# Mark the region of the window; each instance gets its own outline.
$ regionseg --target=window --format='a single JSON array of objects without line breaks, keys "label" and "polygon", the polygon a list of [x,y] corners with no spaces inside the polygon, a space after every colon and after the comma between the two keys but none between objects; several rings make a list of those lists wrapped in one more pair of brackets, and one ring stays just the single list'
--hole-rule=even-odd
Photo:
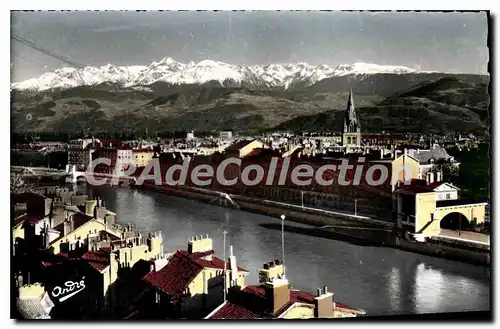
[{"label": "window", "polygon": [[448,194],[447,192],[446,197],[447,200],[451,199],[451,196],[449,192]]},{"label": "window", "polygon": [[155,300],[157,304],[160,303],[160,294],[157,290],[155,296],[156,297]]}]

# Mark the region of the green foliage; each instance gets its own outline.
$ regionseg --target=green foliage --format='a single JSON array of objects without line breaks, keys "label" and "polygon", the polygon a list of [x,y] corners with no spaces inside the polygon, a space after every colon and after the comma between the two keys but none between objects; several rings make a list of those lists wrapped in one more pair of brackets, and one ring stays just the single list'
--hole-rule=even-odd
[{"label": "green foliage", "polygon": [[460,193],[462,197],[469,198],[479,201],[490,201],[490,185],[491,181],[490,170],[490,144],[481,144],[478,149],[464,150],[450,150],[449,154],[453,156],[461,163],[456,183],[461,189]]},{"label": "green foliage", "polygon": [[48,153],[36,152],[15,152],[11,151],[11,165],[18,166],[41,167],[48,167],[52,168],[63,169],[67,163],[68,159],[68,153],[64,151],[65,152],[52,152]]}]

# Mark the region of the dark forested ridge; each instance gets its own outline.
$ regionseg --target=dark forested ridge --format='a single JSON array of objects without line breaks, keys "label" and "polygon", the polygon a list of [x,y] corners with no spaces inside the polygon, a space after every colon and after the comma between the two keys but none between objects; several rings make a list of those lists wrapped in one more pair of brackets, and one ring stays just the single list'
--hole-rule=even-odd
[{"label": "dark forested ridge", "polygon": [[82,86],[69,89],[38,92],[12,90],[12,127],[14,132],[23,133],[51,132],[55,134],[104,134],[113,136],[169,133],[175,131],[210,131],[231,130],[239,132],[256,132],[276,129],[310,131],[339,131],[350,88],[355,93],[355,103],[363,131],[380,131],[436,133],[455,132],[472,132],[485,135],[489,122],[489,112],[488,77],[476,75],[455,75],[436,73],[423,74],[385,74],[346,76],[322,80],[310,86],[293,86],[286,90],[244,85],[240,87],[228,82],[225,86],[215,82],[198,85],[172,85],[158,82],[149,86],[124,88],[120,86],[106,83],[95,86]]}]

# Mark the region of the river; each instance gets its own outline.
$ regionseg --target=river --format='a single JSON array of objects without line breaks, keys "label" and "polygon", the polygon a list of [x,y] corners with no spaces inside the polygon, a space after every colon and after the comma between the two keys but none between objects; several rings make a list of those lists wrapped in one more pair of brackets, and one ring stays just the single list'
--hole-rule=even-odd
[{"label": "river", "polygon": [[[317,287],[327,285],[339,302],[363,309],[370,315],[383,315],[490,310],[490,268],[426,256],[394,249],[353,245],[349,243],[285,232],[285,264],[292,287],[314,293]],[[214,248],[218,257],[223,257],[223,230],[227,231],[227,250],[233,246],[238,265],[250,271],[246,284],[256,284],[258,279],[257,271],[261,268],[263,263],[277,257],[281,258],[281,231],[260,226],[264,224],[280,223],[280,219],[206,204],[191,200],[169,196],[150,191],[137,191],[122,187],[90,187],[88,194],[94,196],[100,195],[109,209],[117,213],[117,222],[122,224],[131,223],[144,232],[162,230],[165,252],[172,252],[178,249],[187,249],[187,242],[191,237],[208,234],[214,241]],[[286,225],[301,225],[287,222]]]}]

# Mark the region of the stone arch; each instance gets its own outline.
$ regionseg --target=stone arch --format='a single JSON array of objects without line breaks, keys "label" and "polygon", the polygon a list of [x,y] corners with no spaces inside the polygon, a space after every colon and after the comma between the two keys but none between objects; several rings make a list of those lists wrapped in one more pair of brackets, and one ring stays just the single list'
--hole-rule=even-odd
[{"label": "stone arch", "polygon": [[351,144],[351,138],[349,135],[347,138],[347,144]]},{"label": "stone arch", "polygon": [[463,230],[470,229],[472,228],[472,224],[470,220],[463,213],[459,212],[451,212],[447,214],[440,220],[440,228],[443,229],[459,230],[459,229]]}]

